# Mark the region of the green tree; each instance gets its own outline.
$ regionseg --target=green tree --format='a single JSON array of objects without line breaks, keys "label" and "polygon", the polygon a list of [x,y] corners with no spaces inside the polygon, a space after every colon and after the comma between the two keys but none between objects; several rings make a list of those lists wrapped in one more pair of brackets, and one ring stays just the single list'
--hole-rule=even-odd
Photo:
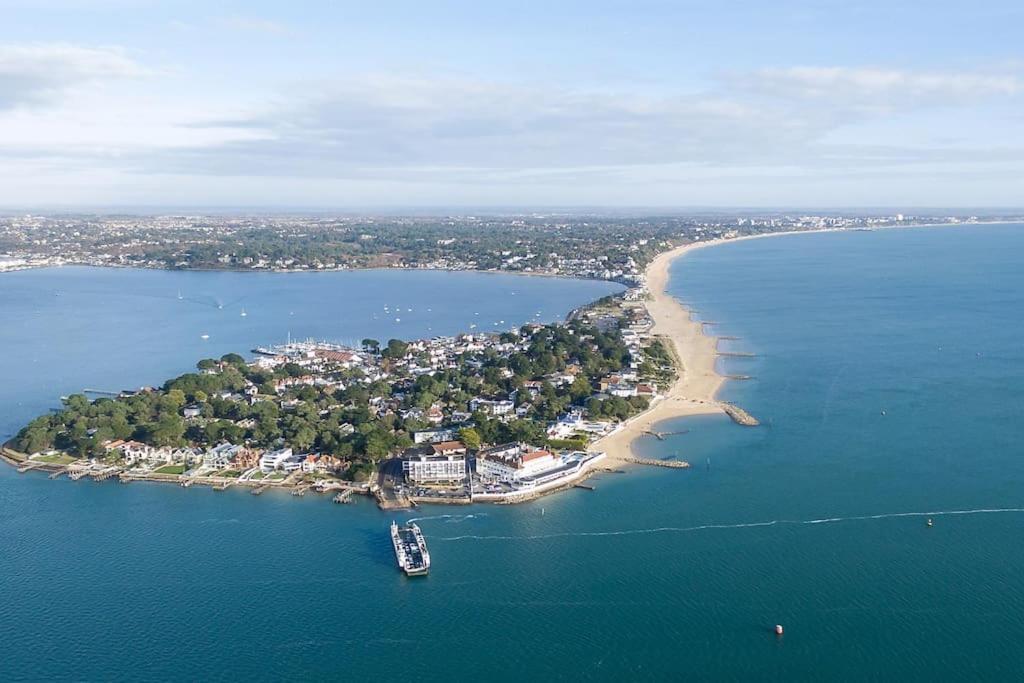
[{"label": "green tree", "polygon": [[459,438],[466,447],[472,450],[476,450],[480,448],[481,444],[481,437],[475,428],[467,427],[459,430]]}]

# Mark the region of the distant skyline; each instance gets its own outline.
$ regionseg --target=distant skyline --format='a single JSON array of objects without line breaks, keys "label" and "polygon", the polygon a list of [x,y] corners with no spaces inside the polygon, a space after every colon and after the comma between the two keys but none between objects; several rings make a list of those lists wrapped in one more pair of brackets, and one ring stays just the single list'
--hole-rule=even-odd
[{"label": "distant skyline", "polygon": [[1014,207],[1024,204],[1024,57],[1020,43],[1024,6],[1013,2],[654,2],[397,2],[382,3],[162,2],[158,0],[0,0],[0,208],[232,206],[260,208],[517,207]]}]

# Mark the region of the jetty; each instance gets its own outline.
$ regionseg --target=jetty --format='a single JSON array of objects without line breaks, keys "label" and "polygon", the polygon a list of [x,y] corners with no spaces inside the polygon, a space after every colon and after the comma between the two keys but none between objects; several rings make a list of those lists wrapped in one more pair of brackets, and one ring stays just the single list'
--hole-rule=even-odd
[{"label": "jetty", "polygon": [[120,469],[116,467],[112,467],[93,473],[93,481],[103,481],[112,477],[116,476],[120,473]]},{"label": "jetty", "polygon": [[740,407],[728,402],[722,402],[720,405],[723,411],[735,422],[743,426],[757,426],[761,423],[757,419]]},{"label": "jetty", "polygon": [[651,430],[645,430],[643,433],[644,436],[652,436],[656,438],[660,441],[663,441],[666,437],[682,435],[688,433],[688,429],[671,432],[659,432]]},{"label": "jetty", "polygon": [[264,492],[269,488],[270,488],[269,484],[264,484],[253,488],[250,492],[251,494],[256,496],[260,495]]},{"label": "jetty", "polygon": [[636,464],[662,467],[680,469],[689,468],[690,464],[686,461],[682,460],[663,460],[648,458],[644,458],[633,456],[624,456],[620,459],[622,460]]},{"label": "jetty", "polygon": [[67,469],[63,467],[53,472],[49,475],[49,479],[53,480],[58,478],[62,476],[67,473]]},{"label": "jetty", "polygon": [[227,490],[231,486],[232,486],[234,482],[229,481],[216,484],[211,488],[215,491],[223,491]]}]

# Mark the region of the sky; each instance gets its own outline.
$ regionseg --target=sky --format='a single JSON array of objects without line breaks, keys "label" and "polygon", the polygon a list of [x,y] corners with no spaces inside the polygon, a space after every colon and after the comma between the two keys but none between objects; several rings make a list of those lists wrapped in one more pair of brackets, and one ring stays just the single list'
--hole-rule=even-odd
[{"label": "sky", "polygon": [[338,208],[427,206],[752,207],[1024,207],[1024,3],[1017,1],[718,1],[588,0],[317,2],[106,0],[0,0],[0,207],[201,206]]}]

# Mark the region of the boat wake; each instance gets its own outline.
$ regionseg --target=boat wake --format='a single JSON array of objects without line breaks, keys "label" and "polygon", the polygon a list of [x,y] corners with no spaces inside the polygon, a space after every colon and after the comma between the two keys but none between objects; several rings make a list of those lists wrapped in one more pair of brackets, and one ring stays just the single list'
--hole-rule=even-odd
[{"label": "boat wake", "polygon": [[469,520],[488,516],[487,513],[477,513],[473,514],[467,514],[461,515],[449,514],[411,518],[406,520],[406,524],[417,523],[421,521],[436,520],[444,520],[449,523],[457,523]]},{"label": "boat wake", "polygon": [[1024,513],[1024,508],[980,508],[976,509],[944,510],[921,512],[902,512],[855,516],[834,517],[806,520],[790,520],[784,519],[745,523],[723,524],[708,524],[685,527],[661,527],[612,531],[568,532],[560,532],[545,534],[516,536],[488,535],[466,535],[436,538],[440,541],[491,540],[527,541],[573,537],[598,537],[697,532],[705,530],[738,529],[765,527],[831,524],[849,522],[893,519],[910,517],[925,518],[990,514],[999,514]]}]

